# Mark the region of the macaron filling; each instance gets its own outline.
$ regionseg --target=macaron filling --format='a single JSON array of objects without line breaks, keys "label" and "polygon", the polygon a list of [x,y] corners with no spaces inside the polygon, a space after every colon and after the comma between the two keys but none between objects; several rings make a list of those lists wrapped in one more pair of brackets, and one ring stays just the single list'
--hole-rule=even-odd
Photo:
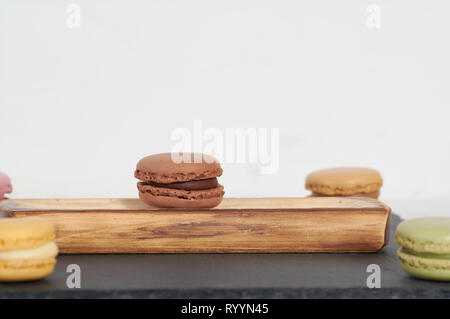
[{"label": "macaron filling", "polygon": [[152,182],[143,182],[144,185],[149,185],[155,187],[160,187],[172,189],[187,190],[185,191],[201,190],[212,189],[218,187],[219,185],[217,178],[208,178],[210,179],[197,180],[182,182],[168,183],[168,184]]},{"label": "macaron filling", "polygon": [[223,186],[219,184],[217,187],[199,190],[194,190],[176,189],[165,187],[161,187],[153,186],[149,184],[142,182],[138,182],[138,189],[140,193],[146,193],[150,194],[154,196],[159,196],[174,197],[185,200],[197,200],[213,198],[222,197],[224,193]]},{"label": "macaron filling", "polygon": [[410,267],[424,270],[428,270],[437,269],[450,271],[450,260],[445,258],[441,258],[429,257],[415,255],[410,253],[402,247],[397,252],[397,256],[400,260],[402,262],[402,266],[406,266]]},{"label": "macaron filling", "polygon": [[417,252],[413,250],[403,247],[402,246],[402,251],[407,254],[419,257],[437,259],[450,260],[450,254],[441,254],[429,253]]},{"label": "macaron filling", "polygon": [[58,248],[55,242],[51,241],[44,244],[38,247],[30,249],[18,250],[12,251],[0,252],[0,259],[6,260],[29,259],[42,259],[55,258],[58,254]]}]

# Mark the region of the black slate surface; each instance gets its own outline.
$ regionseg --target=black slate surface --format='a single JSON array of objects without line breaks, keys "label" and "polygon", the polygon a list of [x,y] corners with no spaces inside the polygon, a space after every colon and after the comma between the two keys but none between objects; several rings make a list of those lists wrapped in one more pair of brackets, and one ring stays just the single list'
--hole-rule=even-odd
[{"label": "black slate surface", "polygon": [[[400,220],[399,216],[393,215],[391,221],[391,242],[381,252],[372,254],[168,254],[146,255],[67,255],[59,256],[55,272],[44,280],[27,283],[0,283],[0,298],[450,298],[450,283],[425,281],[410,277],[403,272],[395,255],[398,247],[392,239],[396,227]],[[71,264],[78,264],[81,268],[81,288],[67,289],[66,280],[70,274],[66,272],[66,267]],[[367,288],[366,281],[369,275],[366,271],[368,264],[378,264],[381,269],[381,288]]]}]

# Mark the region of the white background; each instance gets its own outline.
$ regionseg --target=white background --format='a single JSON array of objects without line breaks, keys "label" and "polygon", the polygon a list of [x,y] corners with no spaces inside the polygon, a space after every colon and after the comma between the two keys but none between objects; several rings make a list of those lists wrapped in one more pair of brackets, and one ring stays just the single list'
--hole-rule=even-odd
[{"label": "white background", "polygon": [[[353,165],[367,166],[379,169],[385,180],[381,198],[404,217],[423,215],[449,215],[450,193],[450,1],[326,1],[262,0],[119,1],[103,0],[74,2],[81,7],[81,29],[71,29],[66,26],[68,1],[0,0],[0,170],[11,176],[14,188],[13,198],[68,197],[137,197],[133,173],[137,160],[148,154],[170,151],[173,145],[170,134],[178,127],[193,129],[193,120],[202,120],[205,127],[280,128],[280,166],[277,174],[261,175],[257,165],[225,163],[222,181],[228,196],[305,196],[304,177],[313,170],[330,166]],[[381,7],[381,28],[376,30],[366,27],[367,7],[371,2]]]}]

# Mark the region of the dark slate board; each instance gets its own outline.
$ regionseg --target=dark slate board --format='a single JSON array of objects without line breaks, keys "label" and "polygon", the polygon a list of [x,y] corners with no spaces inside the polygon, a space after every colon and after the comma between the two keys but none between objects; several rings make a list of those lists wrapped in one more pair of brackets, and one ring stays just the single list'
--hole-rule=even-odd
[{"label": "dark slate board", "polygon": [[[59,256],[55,272],[47,278],[38,282],[0,284],[0,298],[450,298],[450,283],[425,281],[410,277],[403,272],[395,255],[398,247],[392,239],[396,227],[400,220],[399,216],[393,215],[391,221],[391,243],[380,252],[373,254],[168,254],[146,255],[69,255]],[[70,264],[78,264],[81,268],[81,289],[69,289],[66,285],[67,274],[66,267]],[[366,270],[368,264],[378,264],[381,268],[381,288],[367,288],[366,281],[368,274]]]}]

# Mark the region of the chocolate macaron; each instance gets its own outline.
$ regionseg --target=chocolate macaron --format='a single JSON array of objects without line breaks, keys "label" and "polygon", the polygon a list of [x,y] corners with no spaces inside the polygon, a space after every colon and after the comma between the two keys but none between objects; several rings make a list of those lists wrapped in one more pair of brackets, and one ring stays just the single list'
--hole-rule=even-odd
[{"label": "chocolate macaron", "polygon": [[137,184],[140,199],[144,202],[152,206],[172,208],[209,208],[214,207],[221,203],[224,193],[223,186],[218,183],[217,177],[221,176],[223,172],[219,162],[213,157],[208,155],[196,153],[162,153],[145,157],[138,162],[135,173],[135,177],[140,180]]},{"label": "chocolate macaron", "polygon": [[312,196],[358,196],[369,197],[377,199],[379,195],[383,182],[381,174],[375,169],[360,167],[339,167],[335,168],[324,169],[313,172],[306,177],[305,188],[312,191]]}]

